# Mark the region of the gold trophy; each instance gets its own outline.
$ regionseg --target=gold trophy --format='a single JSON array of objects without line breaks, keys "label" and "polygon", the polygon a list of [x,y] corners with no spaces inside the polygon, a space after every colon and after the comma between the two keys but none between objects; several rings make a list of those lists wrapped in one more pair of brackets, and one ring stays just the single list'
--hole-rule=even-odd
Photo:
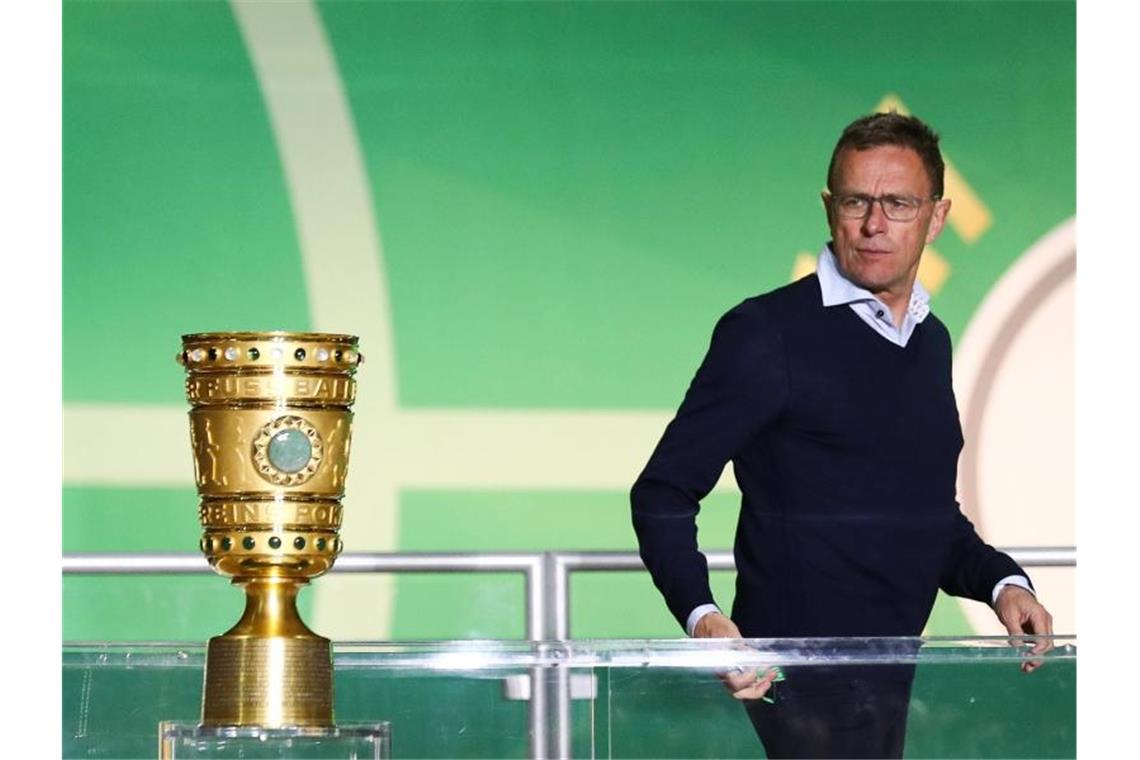
[{"label": "gold trophy", "polygon": [[186,368],[191,438],[203,533],[200,546],[212,567],[246,592],[245,612],[233,628],[208,642],[201,726],[328,727],[334,726],[331,641],[312,632],[297,614],[296,597],[300,588],[329,569],[342,549],[339,533],[349,452],[356,369],[362,360],[355,336],[278,331],[184,334],[178,361]]}]

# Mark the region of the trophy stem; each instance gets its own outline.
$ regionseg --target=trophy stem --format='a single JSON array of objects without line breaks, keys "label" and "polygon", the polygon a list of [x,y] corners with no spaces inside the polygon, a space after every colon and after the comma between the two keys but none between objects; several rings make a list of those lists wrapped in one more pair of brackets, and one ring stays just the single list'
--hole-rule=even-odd
[{"label": "trophy stem", "polygon": [[272,576],[268,577],[236,577],[232,583],[245,587],[246,609],[238,623],[223,635],[211,638],[208,644],[203,701],[202,726],[333,726],[332,662],[330,641],[315,634],[301,620],[296,607],[296,594],[308,580],[298,577]]},{"label": "trophy stem", "polygon": [[316,636],[303,622],[296,607],[296,599],[301,587],[308,584],[307,578],[290,576],[264,577],[239,577],[233,579],[233,584],[244,587],[246,595],[245,609],[241,618],[224,636],[287,636],[312,637]]}]

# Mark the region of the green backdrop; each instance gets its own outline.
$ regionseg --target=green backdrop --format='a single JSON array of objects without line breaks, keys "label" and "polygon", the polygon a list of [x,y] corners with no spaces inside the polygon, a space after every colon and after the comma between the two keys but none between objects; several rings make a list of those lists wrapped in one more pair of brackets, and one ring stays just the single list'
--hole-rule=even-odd
[{"label": "green backdrop", "polygon": [[[981,231],[951,225],[935,247],[943,267],[932,306],[957,338],[995,280],[1035,241],[1075,213],[1075,8],[1072,2],[454,3],[321,2],[312,7],[346,98],[380,247],[393,379],[398,409],[668,413],[680,400],[718,315],[746,297],[789,281],[802,254],[814,255],[827,235],[819,199],[831,147],[844,124],[890,98],[937,126],[948,157],[987,214]],[[73,435],[73,409],[102,409],[123,423],[105,434],[127,434],[131,409],[183,409],[180,369],[172,361],[180,333],[217,329],[313,329],[311,266],[350,285],[360,275],[320,252],[305,257],[297,201],[241,14],[226,2],[65,2],[63,15],[64,197],[64,437]],[[445,484],[399,488],[393,548],[404,550],[632,549],[627,487],[452,488]],[[195,551],[198,532],[188,450],[185,479],[75,474],[84,452],[69,450],[63,487],[63,551]],[[64,583],[65,639],[205,638],[236,621],[241,597],[217,578],[69,578]],[[398,577],[387,635],[410,638],[523,636],[520,577]],[[574,579],[574,636],[673,636],[679,632],[645,576],[625,574]],[[700,517],[702,544],[729,548],[737,497],[716,492]],[[956,605],[941,599],[931,633],[968,632]],[[731,600],[730,577],[717,575],[721,603]]]}]

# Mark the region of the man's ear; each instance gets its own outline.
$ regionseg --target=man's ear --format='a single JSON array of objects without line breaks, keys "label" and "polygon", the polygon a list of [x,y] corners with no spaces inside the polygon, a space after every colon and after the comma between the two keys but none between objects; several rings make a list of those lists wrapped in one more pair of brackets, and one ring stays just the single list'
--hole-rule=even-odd
[{"label": "man's ear", "polygon": [[926,236],[925,243],[930,245],[940,234],[944,226],[951,207],[951,199],[940,199],[934,202],[934,208]]},{"label": "man's ear", "polygon": [[825,211],[825,213],[829,229],[833,228],[833,218],[832,195],[827,191],[821,191],[821,198]]}]

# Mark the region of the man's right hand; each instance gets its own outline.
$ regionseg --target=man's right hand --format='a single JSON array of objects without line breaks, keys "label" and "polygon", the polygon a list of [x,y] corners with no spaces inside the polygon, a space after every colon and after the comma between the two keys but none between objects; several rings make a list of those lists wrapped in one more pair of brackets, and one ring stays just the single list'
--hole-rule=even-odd
[{"label": "man's right hand", "polygon": [[[746,700],[760,699],[768,692],[778,672],[772,667],[762,677],[754,670],[737,669],[717,674],[735,699]],[[710,612],[699,619],[694,627],[693,634],[694,638],[723,638],[738,639],[742,638],[740,631],[732,620],[718,612]]]}]

